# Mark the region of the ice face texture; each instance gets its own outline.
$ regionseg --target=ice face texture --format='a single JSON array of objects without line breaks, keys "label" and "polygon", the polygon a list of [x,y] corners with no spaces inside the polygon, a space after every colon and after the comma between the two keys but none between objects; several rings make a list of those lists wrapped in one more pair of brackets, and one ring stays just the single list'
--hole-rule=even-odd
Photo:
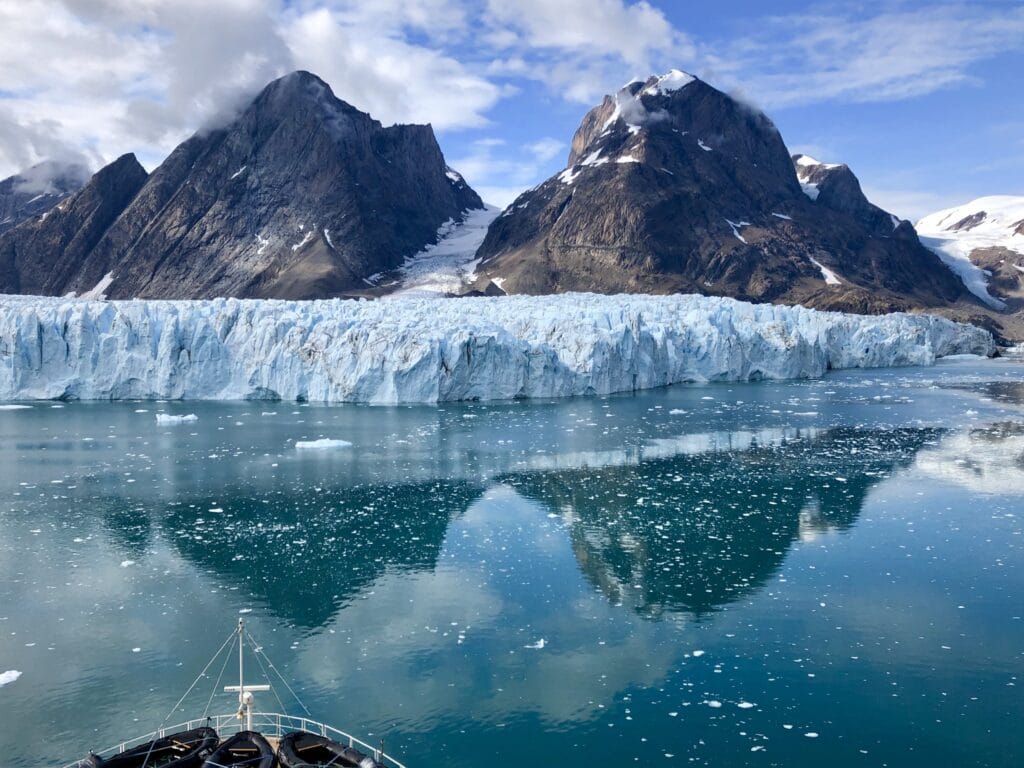
[{"label": "ice face texture", "polygon": [[931,364],[938,357],[955,354],[990,354],[995,347],[988,331],[933,316],[899,314],[862,316],[688,295],[664,296],[564,294],[555,296],[451,299],[402,299],[386,302],[330,300],[305,302],[220,299],[205,301],[102,301],[12,296],[0,297],[0,400],[161,398],[176,399],[274,399],[337,402],[397,403],[552,397],[632,391],[676,383],[816,377],[830,369]]}]

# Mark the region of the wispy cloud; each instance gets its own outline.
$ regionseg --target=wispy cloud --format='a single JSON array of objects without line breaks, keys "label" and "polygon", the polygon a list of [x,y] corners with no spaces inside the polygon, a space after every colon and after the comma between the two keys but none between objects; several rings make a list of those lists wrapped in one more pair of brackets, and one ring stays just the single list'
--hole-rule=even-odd
[{"label": "wispy cloud", "polygon": [[667,68],[667,62],[691,61],[696,49],[687,35],[672,25],[662,11],[645,2],[632,3],[614,0],[489,0],[486,22],[492,29],[490,40],[499,53],[491,63],[491,73],[523,76],[544,82],[563,99],[589,104],[635,75],[645,76],[653,71]]},{"label": "wispy cloud", "polygon": [[701,66],[725,84],[738,87],[761,105],[772,108],[828,102],[870,102],[911,98],[976,81],[971,65],[1008,52],[1024,50],[1024,6],[1008,3],[958,3],[870,13],[874,6],[858,9],[858,13],[802,14],[766,18],[759,23],[758,33],[701,49]]}]

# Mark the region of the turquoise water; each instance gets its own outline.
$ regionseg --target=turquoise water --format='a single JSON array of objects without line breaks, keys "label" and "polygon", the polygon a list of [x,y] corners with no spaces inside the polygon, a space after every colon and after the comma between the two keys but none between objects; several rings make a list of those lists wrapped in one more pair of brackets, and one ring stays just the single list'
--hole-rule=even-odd
[{"label": "turquoise water", "polygon": [[[59,764],[158,726],[241,616],[314,716],[386,746],[411,766],[494,766],[528,761],[564,765],[878,766],[1019,765],[1024,748],[1020,686],[1024,663],[1024,365],[1007,361],[954,361],[929,369],[839,373],[819,381],[676,387],[637,395],[569,400],[388,408],[255,403],[67,403],[0,412],[0,672],[21,672],[0,688],[0,755],[10,768]],[[212,671],[171,722],[202,714],[216,681]],[[295,441],[323,438],[351,442],[329,450],[296,450]],[[159,412],[198,416],[192,423],[156,426]],[[211,711],[233,712],[231,695],[216,693]],[[264,709],[281,709],[271,694],[259,694]],[[282,689],[284,707],[300,715],[299,705]]]}]

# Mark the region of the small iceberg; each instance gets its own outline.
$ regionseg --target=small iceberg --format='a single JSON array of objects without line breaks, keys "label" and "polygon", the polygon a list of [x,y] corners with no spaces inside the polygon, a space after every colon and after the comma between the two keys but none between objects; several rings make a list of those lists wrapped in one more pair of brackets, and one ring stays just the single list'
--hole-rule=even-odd
[{"label": "small iceberg", "polygon": [[348,441],[337,439],[328,439],[324,438],[310,441],[296,441],[295,448],[299,450],[322,450],[351,447],[352,443]]},{"label": "small iceberg", "polygon": [[22,675],[22,672],[17,670],[7,670],[9,671],[0,672],[0,688],[15,681]]},{"label": "small iceberg", "polygon": [[158,425],[173,425],[198,421],[198,417],[194,414],[180,415],[175,415],[162,413],[158,413],[156,416],[156,421]]}]

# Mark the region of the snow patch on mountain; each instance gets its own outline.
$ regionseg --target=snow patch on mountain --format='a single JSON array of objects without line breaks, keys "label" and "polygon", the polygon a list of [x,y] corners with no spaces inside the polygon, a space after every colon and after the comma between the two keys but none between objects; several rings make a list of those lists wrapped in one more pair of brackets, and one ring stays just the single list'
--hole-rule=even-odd
[{"label": "snow patch on mountain", "polygon": [[817,184],[811,183],[800,182],[801,190],[813,201],[817,200],[820,191]]},{"label": "snow patch on mountain", "polygon": [[656,82],[644,89],[644,93],[650,95],[665,95],[679,90],[688,85],[696,80],[694,76],[676,69],[672,69],[667,73],[658,77]]},{"label": "snow patch on mountain", "polygon": [[725,219],[731,229],[734,236],[743,243],[747,245],[747,240],[740,234],[740,229],[745,226],[749,226],[751,222],[743,221],[735,222],[729,219]]},{"label": "snow patch on mountain", "polygon": [[464,220],[458,223],[448,221],[438,231],[438,242],[425,247],[422,251],[407,259],[399,271],[400,288],[389,296],[440,296],[458,292],[466,283],[470,282],[477,262],[475,254],[486,235],[488,226],[502,210],[494,206],[486,206],[485,208],[466,212]]},{"label": "snow patch on mountain", "polygon": [[799,168],[808,168],[823,167],[827,169],[832,169],[840,167],[840,164],[833,164],[823,163],[810,156],[804,154],[800,154],[795,157],[795,162],[798,167],[798,174],[802,173]]},{"label": "snow patch on mountain", "polygon": [[104,276],[92,289],[83,293],[80,298],[90,300],[101,300],[105,298],[106,293],[113,281],[115,276],[113,272],[107,272]]},{"label": "snow patch on mountain", "polygon": [[832,169],[842,167],[838,164],[830,164],[822,163],[814,158],[803,154],[799,154],[794,157],[796,174],[802,190],[813,201],[817,201],[820,191],[817,183],[810,181],[813,171],[819,168]]},{"label": "snow patch on mountain", "polygon": [[817,377],[832,369],[933,363],[937,357],[960,353],[989,354],[995,349],[991,335],[982,329],[927,315],[858,316],[712,297],[563,294],[554,296],[444,299],[407,298],[394,301],[288,301],[220,299],[205,301],[95,301],[21,296],[0,297],[0,401],[47,399],[264,399],[388,403],[552,397],[632,391],[676,383]]},{"label": "snow patch on mountain", "polygon": [[609,162],[609,158],[601,158],[602,149],[598,148],[589,154],[580,164],[580,165],[588,167],[601,165]]},{"label": "snow patch on mountain", "polygon": [[810,258],[810,261],[819,269],[826,284],[831,285],[841,285],[842,283],[834,271],[830,270],[814,258]]},{"label": "snow patch on mountain", "polygon": [[1024,256],[1024,197],[1008,196],[990,196],[976,199],[968,203],[931,214],[919,220],[915,226],[923,244],[935,252],[947,267],[957,274],[971,292],[996,309],[1005,309],[1006,303],[988,292],[988,272],[971,262],[971,255],[975,250],[1002,247]]},{"label": "snow patch on mountain", "polygon": [[572,166],[572,167],[565,169],[558,177],[563,184],[570,185],[573,183],[582,171],[583,170],[573,170],[580,167],[578,166]]}]

